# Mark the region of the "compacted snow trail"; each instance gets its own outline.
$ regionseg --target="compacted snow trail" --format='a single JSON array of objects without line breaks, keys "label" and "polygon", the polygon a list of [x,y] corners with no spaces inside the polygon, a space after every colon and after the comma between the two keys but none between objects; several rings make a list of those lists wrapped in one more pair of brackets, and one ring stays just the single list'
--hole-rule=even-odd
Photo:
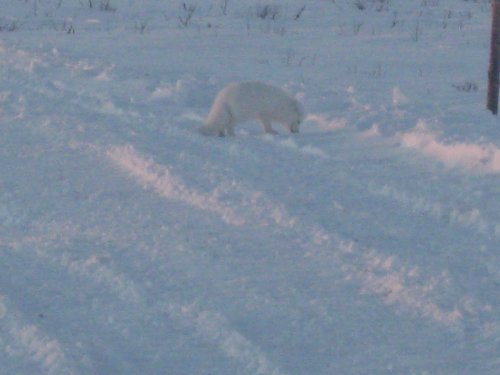
[{"label": "compacted snow trail", "polygon": [[[261,135],[254,124],[237,128],[237,137],[203,137],[195,131],[220,84],[184,75],[174,85],[137,72],[142,65],[134,59],[118,64],[115,49],[107,56],[86,57],[63,40],[49,44],[0,42],[0,257],[0,373],[11,374],[270,374],[383,374],[496,375],[500,366],[500,258],[498,252],[500,233],[498,174],[450,167],[402,146],[400,134],[383,138],[375,129],[361,130],[353,124],[363,101],[349,88],[350,98],[335,103],[344,113],[321,113],[325,102],[336,98],[321,97],[321,89],[299,88],[311,110],[300,134]],[[132,39],[130,58],[141,43],[136,34]],[[187,66],[197,61],[197,56],[188,56]]]}]

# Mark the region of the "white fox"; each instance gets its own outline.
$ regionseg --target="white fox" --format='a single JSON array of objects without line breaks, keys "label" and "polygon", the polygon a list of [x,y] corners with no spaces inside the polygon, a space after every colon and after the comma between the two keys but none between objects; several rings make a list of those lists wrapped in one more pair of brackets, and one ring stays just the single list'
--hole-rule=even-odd
[{"label": "white fox", "polygon": [[217,135],[222,136],[226,135],[234,136],[234,128],[236,124],[251,120],[259,120],[261,123],[266,133],[276,134],[271,125],[273,121],[281,123],[291,132],[296,133],[299,131],[299,126],[304,118],[304,112],[300,103],[295,99],[279,88],[260,82],[242,82],[240,83],[232,83],[223,88],[216,97],[205,123],[199,130],[203,135]]}]

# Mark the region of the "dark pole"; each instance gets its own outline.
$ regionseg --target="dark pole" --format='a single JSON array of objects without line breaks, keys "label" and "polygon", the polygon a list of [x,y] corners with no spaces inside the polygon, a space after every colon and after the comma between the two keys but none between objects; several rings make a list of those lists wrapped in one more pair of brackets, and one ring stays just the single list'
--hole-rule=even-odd
[{"label": "dark pole", "polygon": [[499,88],[499,70],[500,62],[499,64],[500,50],[500,0],[492,0],[492,21],[491,36],[490,59],[489,70],[488,74],[489,80],[487,102],[487,107],[495,116],[498,112]]}]

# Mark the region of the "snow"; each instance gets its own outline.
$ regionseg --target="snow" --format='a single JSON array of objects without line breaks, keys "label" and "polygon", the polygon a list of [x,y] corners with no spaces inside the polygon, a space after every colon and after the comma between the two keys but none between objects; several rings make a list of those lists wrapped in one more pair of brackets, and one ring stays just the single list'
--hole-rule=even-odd
[{"label": "snow", "polygon": [[[253,0],[134,1],[128,0],[90,1],[52,0],[1,1],[0,7],[0,374],[261,374],[286,375],[319,374],[498,375],[500,364],[500,121],[484,109],[489,48],[490,9],[488,1],[322,0],[257,1]],[[279,135],[265,135],[254,121],[236,127],[236,137],[203,137],[196,130],[204,120],[218,91],[231,81],[261,80],[281,87],[304,103],[308,115],[297,136],[277,127]]]},{"label": "snow", "polygon": [[414,129],[408,132],[401,134],[401,141],[404,146],[417,149],[422,153],[441,161],[442,163],[451,167],[456,167],[458,166],[468,168],[479,172],[496,174],[500,173],[500,149],[491,143],[486,144],[464,143],[457,142],[457,143],[446,144],[440,141],[438,136],[427,128],[425,121],[419,121]]}]

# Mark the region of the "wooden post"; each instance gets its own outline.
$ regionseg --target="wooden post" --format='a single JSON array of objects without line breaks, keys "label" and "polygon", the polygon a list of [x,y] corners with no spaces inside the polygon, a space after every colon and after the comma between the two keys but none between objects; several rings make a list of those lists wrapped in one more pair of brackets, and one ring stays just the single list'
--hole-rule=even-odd
[{"label": "wooden post", "polygon": [[495,116],[498,112],[499,89],[500,45],[500,0],[492,0],[492,21],[491,36],[490,57],[489,70],[488,74],[489,80],[487,102],[487,107]]}]

